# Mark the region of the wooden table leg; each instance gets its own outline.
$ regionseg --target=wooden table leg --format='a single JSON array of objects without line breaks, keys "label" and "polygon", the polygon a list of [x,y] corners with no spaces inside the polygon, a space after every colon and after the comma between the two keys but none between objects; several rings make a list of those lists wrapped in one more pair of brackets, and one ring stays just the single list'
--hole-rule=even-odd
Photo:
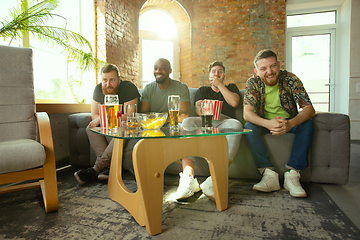
[{"label": "wooden table leg", "polygon": [[137,181],[138,189],[136,193],[130,192],[125,186],[121,178],[122,150],[122,143],[117,138],[114,144],[114,151],[112,159],[108,186],[110,198],[124,206],[132,215],[140,225],[145,226],[147,230],[152,236],[161,233],[162,213],[163,185],[164,172],[167,166],[176,161],[185,157],[194,156],[200,156],[204,158],[208,161],[213,183],[217,209],[221,211],[226,209],[228,205],[228,150],[227,141],[225,136],[212,136],[210,137],[178,138],[170,139],[165,138],[140,140],[135,146],[133,152],[133,159],[135,174]]},{"label": "wooden table leg", "polygon": [[108,183],[108,192],[111,199],[119,203],[130,212],[130,213],[134,218],[141,226],[145,226],[145,222],[143,210],[143,205],[141,199],[139,189],[135,193],[129,190],[125,185],[122,178],[122,166],[123,144],[123,139],[114,139],[114,142],[112,158]]}]

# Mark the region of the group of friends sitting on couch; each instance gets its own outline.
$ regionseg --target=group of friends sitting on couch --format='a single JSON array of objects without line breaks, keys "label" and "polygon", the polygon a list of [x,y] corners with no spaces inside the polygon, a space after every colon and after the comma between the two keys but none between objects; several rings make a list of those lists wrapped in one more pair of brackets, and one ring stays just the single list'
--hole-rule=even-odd
[{"label": "group of friends sitting on couch", "polygon": [[[270,50],[261,50],[254,59],[254,75],[247,80],[243,105],[243,117],[246,122],[244,128],[253,130],[245,136],[255,163],[262,176],[261,181],[253,186],[254,190],[265,192],[276,191],[280,189],[279,176],[269,158],[269,154],[262,137],[266,133],[280,135],[289,132],[296,134],[290,157],[286,166],[287,170],[284,174],[284,187],[294,197],[306,197],[307,195],[300,183],[300,172],[309,166],[307,157],[312,143],[314,128],[311,118],[316,114],[308,95],[300,79],[294,74],[281,69],[276,53]],[[161,58],[154,63],[154,81],[144,87],[141,96],[135,85],[129,81],[121,80],[118,68],[112,64],[105,65],[101,70],[101,82],[95,87],[91,107],[91,121],[86,130],[90,143],[94,150],[97,157],[93,167],[82,169],[74,173],[75,178],[81,183],[95,180],[108,178],[110,164],[113,146],[113,139],[109,143],[104,136],[90,131],[89,128],[100,126],[99,104],[104,104],[104,95],[118,95],[119,104],[137,104],[141,101],[140,112],[168,112],[167,100],[169,95],[180,95],[180,105],[179,120],[184,128],[188,126],[202,126],[200,117],[189,117],[190,111],[190,96],[188,88],[185,84],[170,78],[171,66],[168,60]],[[209,80],[212,86],[203,86],[198,89],[195,96],[195,105],[196,113],[200,116],[200,106],[204,99],[217,100],[223,101],[220,120],[213,120],[213,127],[229,127],[239,130],[243,129],[243,125],[235,118],[235,111],[240,102],[240,95],[238,87],[232,83],[225,85],[225,67],[221,61],[214,61],[209,66]],[[194,172],[194,157],[181,158],[183,170],[180,174],[179,185],[176,194],[176,199],[178,200],[190,197],[200,190],[211,199],[215,200],[211,176],[199,184]],[[241,135],[227,135],[229,159],[223,159],[231,164],[239,147]],[[137,140],[126,140],[124,147],[132,149]],[[122,114],[122,121],[126,121],[126,114]],[[302,110],[298,111],[297,105]]]}]

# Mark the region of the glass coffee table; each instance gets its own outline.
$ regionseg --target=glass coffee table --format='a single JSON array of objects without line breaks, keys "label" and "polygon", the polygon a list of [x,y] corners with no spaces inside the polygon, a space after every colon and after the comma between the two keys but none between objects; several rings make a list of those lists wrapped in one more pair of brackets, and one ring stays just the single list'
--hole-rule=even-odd
[{"label": "glass coffee table", "polygon": [[[97,127],[89,129],[93,132],[106,136],[114,138],[114,144],[108,183],[108,191],[111,199],[119,203],[129,211],[137,222],[142,226],[146,226],[147,231],[152,235],[161,233],[164,172],[168,165],[182,158],[192,156],[197,156],[205,158],[208,162],[214,190],[217,210],[222,211],[228,207],[228,147],[226,135],[247,134],[252,131],[244,129],[240,131],[229,128],[214,128],[209,131],[203,131],[201,127],[183,128],[181,126],[179,131],[173,132],[169,128],[164,127],[158,130],[148,130],[120,128],[113,130]],[[133,150],[133,163],[136,181],[138,187],[136,192],[130,191],[125,185],[122,178],[122,161],[123,139],[139,139]]]}]

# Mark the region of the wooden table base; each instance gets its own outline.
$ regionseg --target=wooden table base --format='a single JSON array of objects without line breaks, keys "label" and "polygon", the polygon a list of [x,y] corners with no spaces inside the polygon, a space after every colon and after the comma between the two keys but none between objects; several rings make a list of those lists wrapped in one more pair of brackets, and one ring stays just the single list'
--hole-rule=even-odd
[{"label": "wooden table base", "polygon": [[217,209],[221,211],[225,210],[228,205],[228,144],[225,136],[208,136],[204,137],[178,138],[161,138],[141,139],[135,146],[133,150],[133,164],[138,188],[135,193],[130,191],[123,182],[122,177],[122,158],[123,140],[115,138],[108,185],[108,190],[110,198],[119,203],[129,211],[138,223],[142,226],[146,226],[147,231],[152,235],[161,234],[162,214],[163,185],[164,172],[167,166],[176,161],[185,157],[194,156],[198,156],[207,159],[213,183]]}]

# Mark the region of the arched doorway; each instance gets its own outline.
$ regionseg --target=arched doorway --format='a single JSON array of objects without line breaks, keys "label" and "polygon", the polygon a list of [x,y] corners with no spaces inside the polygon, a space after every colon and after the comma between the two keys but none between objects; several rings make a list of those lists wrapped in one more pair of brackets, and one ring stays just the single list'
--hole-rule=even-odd
[{"label": "arched doorway", "polygon": [[[142,17],[146,16],[146,12],[150,12],[155,10],[163,12],[160,14],[166,14],[171,20],[166,21],[173,21],[176,29],[177,35],[172,37],[172,38],[161,36],[161,34],[152,34],[152,41],[172,41],[174,45],[174,59],[173,66],[174,74],[173,78],[189,85],[191,81],[192,72],[191,67],[191,25],[189,16],[184,8],[176,1],[167,2],[156,0],[148,0],[143,5],[140,11],[139,22],[139,45],[140,81],[148,81],[143,78],[150,78],[145,75],[149,70],[143,70],[142,61],[143,63],[143,55],[142,50],[143,46],[142,39],[147,39],[145,34],[145,38],[141,29],[140,22]],[[150,62],[151,67],[151,71],[150,71],[151,77],[150,81],[153,81],[153,65],[155,61]],[[161,42],[152,42],[156,44],[161,44]],[[146,48],[151,50],[152,48],[147,46]],[[166,31],[159,31],[163,33]],[[156,26],[160,24],[155,24]]]},{"label": "arched doorway", "polygon": [[142,88],[154,80],[153,73],[153,67],[156,60],[160,58],[164,58],[170,61],[173,70],[170,76],[173,79],[180,80],[179,57],[179,46],[177,25],[171,15],[162,9],[158,8],[148,8],[141,13],[139,20],[139,54],[140,76],[140,85]]}]

